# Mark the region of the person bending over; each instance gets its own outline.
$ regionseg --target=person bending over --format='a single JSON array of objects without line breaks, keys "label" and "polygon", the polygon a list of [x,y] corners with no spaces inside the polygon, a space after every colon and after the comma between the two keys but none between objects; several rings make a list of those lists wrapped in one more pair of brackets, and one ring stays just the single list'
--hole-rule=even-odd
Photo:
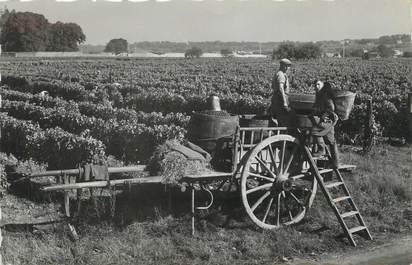
[{"label": "person bending over", "polygon": [[315,143],[318,147],[318,151],[313,154],[315,157],[325,155],[326,151],[326,145],[328,143],[331,154],[332,159],[332,163],[335,167],[339,167],[339,153],[337,143],[335,138],[334,127],[338,120],[338,116],[335,112],[334,94],[334,90],[329,82],[324,82],[317,80],[315,84],[316,97],[314,107],[314,115],[316,115],[315,124],[314,128],[312,133],[314,137]]}]

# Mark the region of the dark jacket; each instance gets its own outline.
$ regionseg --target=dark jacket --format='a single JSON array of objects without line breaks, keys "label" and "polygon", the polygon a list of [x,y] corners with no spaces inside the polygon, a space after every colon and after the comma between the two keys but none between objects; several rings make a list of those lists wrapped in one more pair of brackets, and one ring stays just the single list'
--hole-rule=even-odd
[{"label": "dark jacket", "polygon": [[318,92],[316,94],[315,105],[314,103],[315,114],[320,115],[324,112],[333,112],[335,111],[334,96],[334,90],[330,84],[331,83],[325,82],[325,84],[323,88]]}]

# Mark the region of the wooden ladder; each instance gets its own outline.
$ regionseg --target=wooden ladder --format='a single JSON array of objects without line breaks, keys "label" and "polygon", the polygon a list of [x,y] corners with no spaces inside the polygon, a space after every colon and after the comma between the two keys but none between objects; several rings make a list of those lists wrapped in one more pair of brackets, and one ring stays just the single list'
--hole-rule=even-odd
[{"label": "wooden ladder", "polygon": [[[309,147],[305,146],[305,151],[309,161],[312,172],[316,178],[323,193],[336,216],[341,226],[352,245],[356,247],[356,243],[354,239],[354,234],[358,234],[367,239],[372,240],[372,237],[348,189],[338,168],[333,166],[330,170],[322,169],[324,170],[319,170],[316,162],[313,157]],[[336,180],[325,182],[324,177],[321,175],[328,172],[335,172]],[[357,226],[349,228],[344,219],[355,217]],[[338,207],[338,205],[346,201],[350,209],[341,212]],[[340,189],[343,194],[338,197],[334,198],[331,192],[332,189]],[[329,162],[331,161],[331,155],[329,149],[326,147],[326,156]]]}]

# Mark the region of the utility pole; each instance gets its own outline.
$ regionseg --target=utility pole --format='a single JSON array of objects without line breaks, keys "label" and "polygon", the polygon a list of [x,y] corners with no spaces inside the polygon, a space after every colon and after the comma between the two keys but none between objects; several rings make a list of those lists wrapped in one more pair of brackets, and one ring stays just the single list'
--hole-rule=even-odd
[{"label": "utility pole", "polygon": [[350,43],[350,39],[343,39],[345,40],[341,41],[342,46],[343,44],[342,51],[342,57],[345,58],[345,48],[346,44],[349,44]]}]

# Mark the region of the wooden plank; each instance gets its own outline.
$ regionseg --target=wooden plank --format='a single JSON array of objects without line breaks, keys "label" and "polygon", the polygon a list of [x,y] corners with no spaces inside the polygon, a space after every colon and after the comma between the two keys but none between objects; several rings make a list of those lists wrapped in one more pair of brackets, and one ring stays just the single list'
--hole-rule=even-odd
[{"label": "wooden plank", "polygon": [[199,181],[211,181],[222,180],[227,179],[233,176],[233,174],[231,171],[230,173],[226,172],[210,172],[212,173],[208,173],[196,175],[188,175],[182,178],[181,182],[186,182],[191,183]]},{"label": "wooden plank", "polygon": [[241,127],[240,130],[243,131],[257,131],[261,130],[268,131],[278,131],[276,130],[283,131],[283,130],[286,131],[287,129],[287,127]]},{"label": "wooden plank", "polygon": [[349,229],[349,233],[352,234],[353,234],[360,231],[364,230],[367,228],[364,226],[360,226],[356,227]]},{"label": "wooden plank", "polygon": [[249,148],[254,147],[257,145],[255,144],[243,144],[244,149],[245,148]]},{"label": "wooden plank", "polygon": [[157,183],[161,183],[163,177],[159,176],[152,176],[150,177],[140,178],[122,179],[106,181],[99,181],[85,182],[77,183],[62,185],[54,185],[41,188],[44,191],[53,191],[71,189],[92,188],[96,188],[110,186],[129,184]]},{"label": "wooden plank", "polygon": [[330,189],[331,188],[337,187],[345,184],[342,182],[333,182],[331,183],[324,183],[326,188]]},{"label": "wooden plank", "polygon": [[4,220],[0,221],[0,227],[8,226],[13,225],[45,225],[57,223],[66,221],[68,219],[53,219],[46,217],[42,217],[40,218],[34,218],[36,219],[30,218],[21,218],[14,220]]},{"label": "wooden plank", "polygon": [[[70,192],[66,191],[64,193],[64,205],[65,213],[66,217],[70,217],[70,202],[69,193]],[[63,178],[63,184],[65,185],[70,184],[69,179],[69,175],[64,175]]]},{"label": "wooden plank", "polygon": [[346,200],[351,199],[351,197],[349,196],[343,196],[341,197],[340,197],[333,199],[334,204],[335,203]]},{"label": "wooden plank", "polygon": [[347,164],[349,165],[340,165],[338,169],[344,171],[350,171],[352,169],[356,169],[357,166],[355,165],[351,165]]},{"label": "wooden plank", "polygon": [[188,175],[183,178],[185,179],[198,179],[214,177],[220,177],[231,176],[234,174],[231,172],[219,172],[215,171],[217,172],[211,172],[203,174],[195,175],[196,174],[190,175]]},{"label": "wooden plank", "polygon": [[341,214],[341,217],[344,218],[349,217],[360,213],[357,211],[351,211]]},{"label": "wooden plank", "polygon": [[[81,170],[79,168],[75,169],[57,170],[46,171],[44,172],[34,173],[26,177],[29,178],[51,176],[70,175],[79,175]],[[113,173],[117,173],[138,172],[143,171],[146,167],[146,165],[136,165],[138,166],[122,167],[109,167],[108,170],[109,174]]]}]

